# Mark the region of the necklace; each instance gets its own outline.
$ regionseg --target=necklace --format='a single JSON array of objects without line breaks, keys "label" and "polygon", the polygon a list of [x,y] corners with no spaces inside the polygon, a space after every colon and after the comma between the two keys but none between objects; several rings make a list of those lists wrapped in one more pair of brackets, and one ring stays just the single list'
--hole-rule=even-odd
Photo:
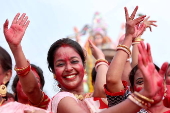
[{"label": "necklace", "polygon": [[82,101],[83,100],[86,98],[88,98],[92,97],[92,93],[87,93],[83,95],[79,94],[74,94],[74,96],[78,99]]},{"label": "necklace", "polygon": [[78,99],[82,101],[84,98],[84,96],[80,94],[81,95],[77,94],[74,94],[74,96]]}]

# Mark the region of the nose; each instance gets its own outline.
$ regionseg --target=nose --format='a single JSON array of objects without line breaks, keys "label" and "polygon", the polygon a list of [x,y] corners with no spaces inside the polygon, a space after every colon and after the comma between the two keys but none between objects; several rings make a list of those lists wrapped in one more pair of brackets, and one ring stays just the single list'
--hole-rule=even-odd
[{"label": "nose", "polygon": [[72,71],[73,69],[72,65],[69,64],[69,62],[66,66],[65,70],[68,72]]}]

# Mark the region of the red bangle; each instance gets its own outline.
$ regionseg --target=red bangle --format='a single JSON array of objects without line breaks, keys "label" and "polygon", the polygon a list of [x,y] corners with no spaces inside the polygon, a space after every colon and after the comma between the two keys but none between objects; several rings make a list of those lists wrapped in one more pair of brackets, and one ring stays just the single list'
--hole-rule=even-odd
[{"label": "red bangle", "polygon": [[19,68],[15,66],[14,70],[15,70],[18,76],[23,76],[27,75],[30,71],[31,70],[31,66],[28,60],[28,63],[29,65],[25,67],[21,68]]},{"label": "red bangle", "polygon": [[100,62],[104,62],[108,64],[108,61],[104,59],[98,59],[97,61],[96,59],[95,65],[96,65]]},{"label": "red bangle", "polygon": [[43,94],[40,102],[40,103],[36,105],[32,104],[29,100],[29,105],[31,105],[39,108],[46,109],[47,109],[48,105],[50,101],[50,98],[43,92],[41,93]]}]

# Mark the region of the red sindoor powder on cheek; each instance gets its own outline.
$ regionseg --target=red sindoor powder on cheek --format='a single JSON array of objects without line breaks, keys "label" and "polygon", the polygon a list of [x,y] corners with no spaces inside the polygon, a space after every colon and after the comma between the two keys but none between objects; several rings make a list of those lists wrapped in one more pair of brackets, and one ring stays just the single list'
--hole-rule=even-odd
[{"label": "red sindoor powder on cheek", "polygon": [[138,92],[142,90],[142,87],[138,87],[134,86],[134,91],[137,91]]}]

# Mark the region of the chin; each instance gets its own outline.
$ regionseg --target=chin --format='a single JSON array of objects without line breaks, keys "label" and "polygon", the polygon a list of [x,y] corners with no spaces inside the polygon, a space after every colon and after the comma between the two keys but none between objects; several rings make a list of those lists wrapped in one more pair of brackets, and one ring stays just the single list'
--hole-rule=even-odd
[{"label": "chin", "polygon": [[81,83],[76,83],[72,84],[68,84],[66,87],[65,85],[65,88],[70,90],[70,89],[74,90],[72,89],[76,89],[81,86]]}]

